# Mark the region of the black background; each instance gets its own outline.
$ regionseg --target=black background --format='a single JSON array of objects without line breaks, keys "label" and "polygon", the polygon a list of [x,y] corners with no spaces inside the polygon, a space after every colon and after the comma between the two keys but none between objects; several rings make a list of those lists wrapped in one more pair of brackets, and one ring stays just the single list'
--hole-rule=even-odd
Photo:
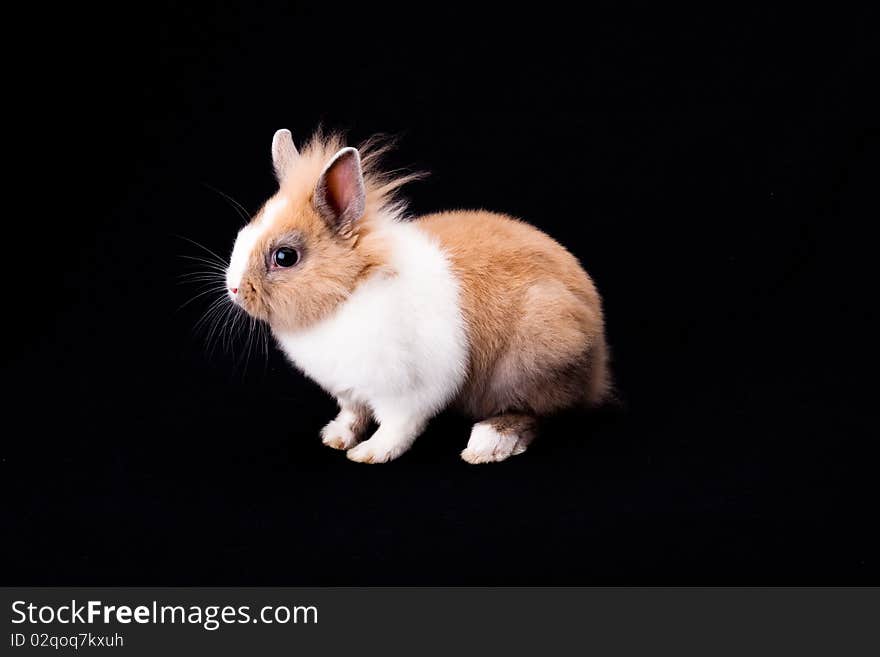
[{"label": "black background", "polygon": [[[53,12],[21,25],[42,57],[22,55],[11,74],[20,121],[7,125],[8,141],[28,135],[19,175],[6,194],[18,209],[7,220],[9,245],[3,442],[5,582],[11,584],[272,584],[877,583],[877,558],[867,539],[872,522],[867,442],[876,425],[865,343],[877,299],[869,280],[870,246],[863,229],[878,216],[869,206],[870,89],[876,85],[869,16],[786,11],[597,9],[478,15],[474,7],[412,5],[409,10],[250,4],[197,9],[153,2],[149,9]],[[317,432],[335,414],[334,402],[285,363],[276,349],[242,358],[243,336],[211,352],[195,326],[210,297],[179,307],[200,289],[180,282],[201,251],[180,234],[226,256],[241,220],[212,186],[254,211],[274,190],[268,146],[275,129],[287,126],[299,143],[318,125],[347,129],[353,143],[379,131],[401,137],[388,166],[430,170],[432,176],[406,190],[415,214],[453,207],[483,207],[519,215],[555,236],[578,256],[603,291],[621,408],[554,418],[527,454],[500,465],[473,467],[458,459],[471,425],[452,413],[437,417],[410,452],[388,466],[362,466],[321,445]]]}]

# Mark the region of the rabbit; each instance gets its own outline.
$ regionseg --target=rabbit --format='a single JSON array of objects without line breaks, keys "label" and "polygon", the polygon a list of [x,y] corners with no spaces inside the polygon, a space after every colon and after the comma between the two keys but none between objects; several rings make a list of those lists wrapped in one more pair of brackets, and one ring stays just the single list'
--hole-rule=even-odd
[{"label": "rabbit", "polygon": [[[377,161],[387,147],[371,141],[357,149],[345,146],[341,136],[316,134],[298,151],[288,129],[274,134],[271,151],[279,189],[237,235],[226,275],[229,299],[254,318],[267,323],[277,343],[290,362],[337,399],[340,413],[320,431],[324,445],[346,451],[350,460],[363,463],[387,463],[407,451],[432,417],[453,404],[477,421],[461,457],[471,464],[498,462],[525,451],[535,436],[538,418],[569,407],[599,405],[609,397],[611,386],[601,298],[590,278],[570,252],[540,230],[520,220],[488,211],[448,211],[409,219],[397,190],[419,175],[394,176],[380,172]],[[365,440],[372,421],[379,427]]]}]

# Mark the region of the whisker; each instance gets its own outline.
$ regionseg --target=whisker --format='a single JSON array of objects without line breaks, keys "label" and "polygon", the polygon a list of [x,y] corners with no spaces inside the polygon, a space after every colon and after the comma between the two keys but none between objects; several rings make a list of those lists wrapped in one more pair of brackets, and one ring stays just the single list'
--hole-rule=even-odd
[{"label": "whisker", "polygon": [[193,327],[194,330],[198,330],[200,326],[210,320],[210,318],[222,311],[224,301],[228,300],[222,295],[211,303],[208,308],[196,322]]},{"label": "whisker", "polygon": [[180,275],[177,285],[196,285],[204,283],[215,283],[225,285],[224,277],[219,276],[215,274],[193,274],[185,277]]},{"label": "whisker", "polygon": [[208,266],[224,273],[228,265],[223,262],[217,262],[200,257],[181,254],[179,257],[189,260],[191,260],[202,263]]},{"label": "whisker", "polygon": [[[270,344],[270,330],[264,322],[253,317],[228,298],[226,276],[227,261],[209,248],[183,235],[175,234],[174,236],[192,244],[203,251],[204,255],[179,254],[179,257],[200,264],[204,269],[184,272],[177,275],[179,285],[194,285],[199,292],[179,306],[178,311],[200,299],[216,295],[208,304],[193,326],[193,332],[204,334],[204,345],[209,357],[213,356],[217,349],[221,349],[233,358],[233,371],[239,370],[245,377],[255,353],[263,356],[263,377],[268,372]],[[224,196],[219,190],[213,190]],[[227,198],[231,203],[235,199]]]},{"label": "whisker", "polygon": [[221,297],[213,303],[196,324],[197,330],[205,329],[206,333],[205,340],[210,352],[213,342],[214,336],[219,327],[219,323],[224,314],[228,311],[228,306],[231,305],[227,300]]},{"label": "whisker", "polygon": [[223,349],[234,356],[234,345],[233,341],[240,317],[238,306],[231,305],[228,314],[231,318],[224,322],[223,331]]},{"label": "whisker", "polygon": [[175,237],[182,239],[202,249],[208,253],[216,258],[219,263],[228,264],[227,260],[218,255],[217,253],[200,243],[192,239],[182,235],[178,234],[174,234]]},{"label": "whisker", "polygon": [[238,362],[244,361],[244,365],[242,369],[242,377],[246,374],[250,359],[252,344],[252,339],[254,323],[254,318],[249,316],[245,326],[247,329],[247,336],[242,354]]},{"label": "whisker", "polygon": [[233,308],[233,304],[229,303],[220,307],[219,311],[213,319],[213,324],[209,332],[207,339],[209,347],[209,353],[213,354],[214,350],[218,347],[223,345],[223,337],[226,329],[227,319]]},{"label": "whisker", "polygon": [[244,206],[229,195],[223,192],[217,188],[207,183],[202,182],[202,185],[218,194],[228,202],[236,211],[245,222],[250,222],[251,215]]},{"label": "whisker", "polygon": [[214,292],[225,292],[225,286],[215,286],[199,293],[194,296],[185,302],[176,309],[179,311],[197,299],[207,294]]},{"label": "whisker", "polygon": [[268,332],[268,328],[266,324],[261,322],[260,325],[261,329],[261,333],[263,340],[264,364],[263,372],[265,377],[266,372],[268,368],[269,355]]}]

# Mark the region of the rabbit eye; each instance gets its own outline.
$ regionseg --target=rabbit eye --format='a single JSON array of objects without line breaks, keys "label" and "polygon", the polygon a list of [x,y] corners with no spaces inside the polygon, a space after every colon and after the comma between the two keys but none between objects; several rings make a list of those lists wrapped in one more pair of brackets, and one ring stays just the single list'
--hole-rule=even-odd
[{"label": "rabbit eye", "polygon": [[272,262],[275,267],[288,268],[296,264],[300,260],[300,255],[298,251],[290,247],[282,247],[275,250],[272,257]]}]

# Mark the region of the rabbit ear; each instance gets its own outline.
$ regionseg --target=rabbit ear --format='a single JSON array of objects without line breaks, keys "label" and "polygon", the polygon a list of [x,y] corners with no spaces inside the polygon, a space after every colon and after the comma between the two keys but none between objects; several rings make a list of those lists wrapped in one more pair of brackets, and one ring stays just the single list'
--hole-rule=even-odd
[{"label": "rabbit ear", "polygon": [[331,228],[342,233],[350,233],[356,221],[362,217],[365,211],[365,188],[359,152],[355,149],[348,147],[339,151],[326,166],[319,179],[314,192],[313,201],[315,208]]},{"label": "rabbit ear", "polygon": [[272,154],[273,164],[276,176],[279,183],[283,180],[290,164],[298,158],[299,154],[293,142],[291,132],[286,129],[279,129],[274,135],[272,142]]}]

